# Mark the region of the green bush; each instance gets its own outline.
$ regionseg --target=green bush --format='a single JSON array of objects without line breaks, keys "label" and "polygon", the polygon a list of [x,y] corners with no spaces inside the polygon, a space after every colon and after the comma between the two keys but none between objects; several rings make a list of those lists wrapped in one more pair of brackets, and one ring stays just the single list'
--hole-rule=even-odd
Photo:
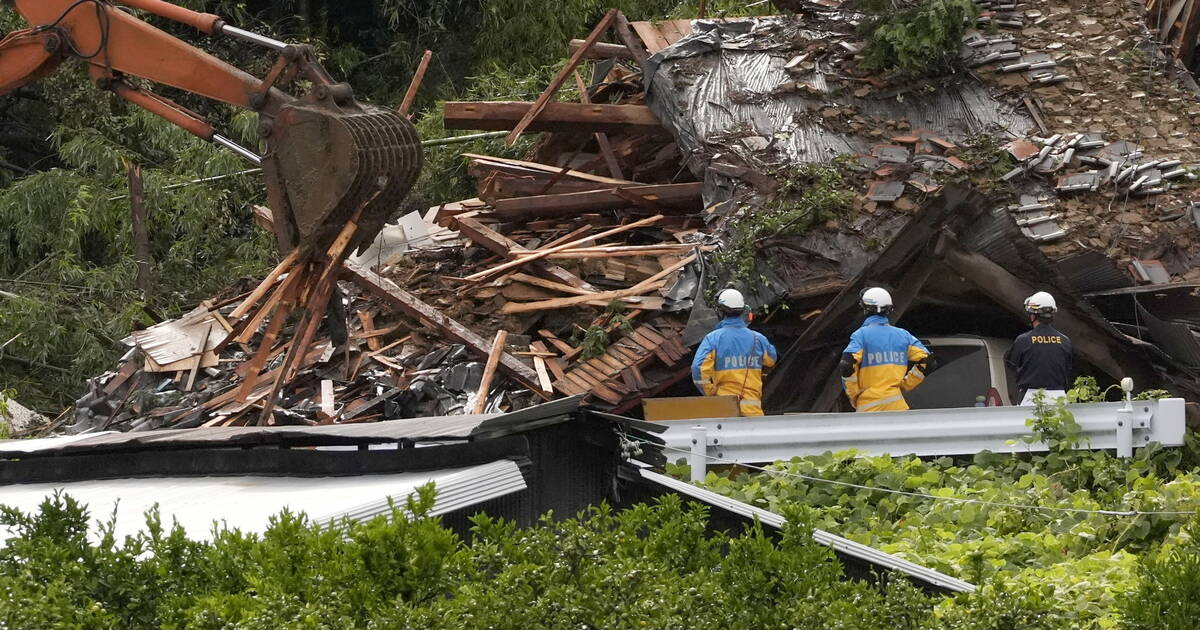
[{"label": "green bush", "polygon": [[971,0],[920,0],[908,3],[897,3],[892,0],[870,0],[862,3],[867,16],[863,23],[866,45],[863,51],[864,65],[868,70],[881,72],[900,78],[917,78],[939,74],[952,68],[956,62],[967,23],[978,15],[978,9]]},{"label": "green bush", "polygon": [[[1139,584],[1137,589],[1121,600],[1122,622],[1120,627],[1129,630],[1194,630],[1200,618],[1200,544],[1193,538],[1174,548],[1161,550],[1143,559],[1138,568]],[[1189,530],[1193,533],[1200,532],[1200,516],[1192,520]]]},{"label": "green bush", "polygon": [[[1191,435],[1182,449],[1148,445],[1126,461],[1105,451],[1069,450],[1078,444],[1078,427],[1068,413],[1058,407],[1045,407],[1029,424],[1039,440],[1054,442],[1054,449],[1044,454],[1007,455],[985,452],[969,458],[857,457],[853,451],[798,458],[768,466],[769,472],[736,476],[710,472],[705,485],[736,499],[777,512],[802,507],[813,510],[812,524],[985,587],[971,605],[993,621],[969,618],[958,605],[939,605],[935,612],[952,628],[1112,628],[1125,616],[1151,623],[1159,613],[1135,612],[1130,606],[1149,598],[1163,615],[1192,619],[1200,560],[1192,537],[1199,524],[1190,516],[1200,509],[1200,471],[1196,467],[1196,441]],[[881,489],[866,491],[840,483]],[[1159,513],[1129,515],[1129,511]]]},{"label": "green bush", "polygon": [[[89,531],[87,512],[67,496],[49,498],[36,515],[0,509],[0,525],[15,535],[0,551],[0,627],[17,630],[68,628],[179,629],[386,628],[393,629],[578,628],[688,628],[722,630],[732,627],[869,630],[927,630],[1002,627],[974,615],[977,609],[1002,620],[1056,619],[1041,600],[1000,590],[948,599],[927,595],[905,580],[884,575],[879,585],[846,579],[833,551],[813,542],[805,513],[789,511],[790,523],[777,540],[755,525],[738,536],[706,535],[706,510],[673,497],[619,512],[602,505],[561,523],[547,517],[529,530],[486,516],[475,516],[470,545],[428,516],[434,490],[426,486],[400,510],[366,521],[316,526],[300,515],[280,514],[262,536],[218,530],[210,542],[192,541],[179,527],[167,527],[151,512],[146,532],[116,541],[111,525]],[[1039,629],[1048,625],[1003,626]]]}]

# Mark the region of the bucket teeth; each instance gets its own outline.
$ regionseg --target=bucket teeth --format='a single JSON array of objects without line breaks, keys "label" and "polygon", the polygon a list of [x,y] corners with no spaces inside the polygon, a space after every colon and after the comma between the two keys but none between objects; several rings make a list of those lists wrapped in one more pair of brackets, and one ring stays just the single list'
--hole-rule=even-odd
[{"label": "bucket teeth", "polygon": [[350,244],[350,248],[359,248],[372,241],[388,218],[397,210],[420,174],[423,155],[418,135],[410,121],[392,111],[360,104],[351,111],[327,109],[319,105],[303,103],[282,114],[271,137],[273,141],[264,164],[268,171],[268,182],[279,182],[279,188],[272,197],[283,200],[290,211],[287,215],[301,243],[323,247],[336,235],[359,207],[363,207],[358,228]]}]

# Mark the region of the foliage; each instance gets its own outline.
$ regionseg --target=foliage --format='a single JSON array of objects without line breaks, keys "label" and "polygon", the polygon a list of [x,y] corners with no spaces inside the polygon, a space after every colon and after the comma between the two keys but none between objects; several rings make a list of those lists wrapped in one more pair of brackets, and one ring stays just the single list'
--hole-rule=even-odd
[{"label": "foliage", "polygon": [[725,247],[714,256],[714,263],[731,276],[730,281],[746,283],[764,280],[758,266],[760,262],[758,255],[760,245],[765,239],[801,234],[846,212],[852,205],[855,195],[843,174],[841,162],[829,164],[809,163],[776,172],[772,175],[780,184],[780,188],[766,205],[760,208],[746,209],[745,213],[731,222],[733,232]]},{"label": "foliage", "polygon": [[0,511],[0,523],[15,535],[0,552],[0,628],[271,628],[672,628],[723,629],[728,627],[881,630],[948,630],[952,628],[1045,628],[1060,615],[1032,593],[999,589],[946,601],[924,594],[906,581],[883,575],[879,586],[847,579],[831,549],[815,543],[804,511],[788,510],[788,524],[776,539],[756,525],[735,536],[708,533],[706,511],[672,496],[617,512],[602,504],[563,522],[548,516],[528,530],[484,515],[474,517],[470,545],[429,516],[434,491],[426,485],[400,509],[364,522],[347,521],[321,527],[300,515],[280,514],[262,536],[217,528],[207,542],[190,539],[178,526],[166,527],[152,511],[145,531],[118,541],[113,522],[91,531],[87,511],[67,496],[54,496],[31,516],[7,508]]},{"label": "foliage", "polygon": [[[1138,567],[1139,580],[1137,589],[1121,600],[1122,622],[1119,626],[1126,630],[1193,630],[1200,616],[1200,545],[1195,538],[1190,538],[1178,546],[1162,549],[1143,558]],[[1200,532],[1200,516],[1196,516],[1189,525],[1190,533]]]},{"label": "foliage", "polygon": [[[1153,613],[1131,614],[1136,591],[1155,588],[1145,582],[1151,572],[1175,581],[1172,593],[1155,595],[1163,611],[1182,588],[1195,588],[1189,579],[1194,548],[1171,555],[1178,548],[1191,544],[1189,515],[1200,508],[1200,472],[1194,468],[1196,440],[1181,449],[1151,445],[1125,461],[1105,451],[1069,450],[1078,440],[1078,427],[1063,407],[1042,405],[1031,423],[1037,437],[1053,446],[1047,454],[1006,455],[984,452],[970,458],[857,457],[854,451],[799,458],[769,466],[766,473],[737,476],[710,472],[705,485],[724,494],[773,511],[806,507],[815,510],[814,525],[984,586],[989,613],[978,619],[966,614],[953,603],[940,603],[933,614],[953,627],[1112,628],[1123,614],[1151,622]],[[1005,605],[1019,603],[1015,616],[1003,612]],[[1186,558],[1184,565],[1167,566],[1168,558]],[[1129,511],[1182,513],[1121,515]]]},{"label": "foliage", "polygon": [[1025,424],[1033,429],[1034,435],[1024,437],[1025,443],[1042,442],[1053,453],[1065,455],[1080,447],[1082,430],[1079,424],[1075,421],[1073,413],[1066,408],[1066,400],[1059,399],[1051,403],[1047,401],[1044,390],[1034,393],[1034,417],[1027,420]]},{"label": "foliage", "polygon": [[605,328],[600,325],[592,325],[583,331],[582,339],[580,343],[582,348],[580,355],[581,360],[588,360],[602,356],[605,352],[610,342],[608,334]]},{"label": "foliage", "polygon": [[938,74],[953,68],[957,60],[962,38],[968,22],[978,16],[978,9],[971,0],[916,0],[899,9],[892,0],[874,0],[861,3],[867,14],[862,26],[867,41],[863,53],[863,64],[868,70],[882,72],[901,79],[919,78]]}]

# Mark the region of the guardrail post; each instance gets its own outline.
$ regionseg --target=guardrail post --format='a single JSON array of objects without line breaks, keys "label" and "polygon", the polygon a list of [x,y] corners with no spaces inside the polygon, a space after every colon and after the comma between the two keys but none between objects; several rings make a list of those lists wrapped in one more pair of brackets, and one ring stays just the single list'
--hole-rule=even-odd
[{"label": "guardrail post", "polygon": [[690,473],[690,480],[694,482],[702,481],[706,477],[707,449],[706,427],[699,425],[695,425],[691,430],[691,448],[689,457]]},{"label": "guardrail post", "polygon": [[1121,380],[1120,385],[1124,393],[1124,405],[1117,411],[1116,430],[1116,449],[1118,457],[1125,458],[1131,458],[1133,454],[1133,425],[1132,392],[1134,388],[1134,384],[1131,378],[1126,377]]}]

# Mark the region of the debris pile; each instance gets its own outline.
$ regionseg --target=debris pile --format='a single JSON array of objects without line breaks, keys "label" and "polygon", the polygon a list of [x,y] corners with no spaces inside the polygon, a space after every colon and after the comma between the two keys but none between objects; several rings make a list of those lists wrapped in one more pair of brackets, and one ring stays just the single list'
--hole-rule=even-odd
[{"label": "debris pile", "polygon": [[[611,10],[586,39],[569,42],[570,60],[535,102],[446,102],[443,122],[450,129],[545,133],[525,160],[465,153],[478,195],[402,216],[358,256],[331,249],[323,259],[327,306],[293,278],[301,263],[286,259],[262,281],[206,302],[189,314],[133,334],[119,369],[94,379],[78,406],[72,431],[353,422],[518,409],[552,397],[586,395],[600,408],[624,412],[687,381],[692,348],[716,318],[705,297],[724,281],[736,280],[759,309],[785,304],[762,319],[779,346],[796,350],[780,364],[790,390],[779,409],[834,409],[837,383],[812,376],[844,338],[852,295],[866,280],[894,282],[901,300],[991,299],[1009,309],[1028,286],[1050,287],[1070,303],[1073,322],[1098,340],[1086,351],[1103,372],[1197,376],[1170,354],[1142,340],[1142,332],[1163,348],[1193,331],[1172,315],[1145,330],[1121,312],[1117,329],[1082,294],[1194,278],[1199,212],[1191,202],[1193,153],[1168,122],[1155,143],[1114,120],[1139,116],[1107,101],[1117,92],[1094,94],[1081,104],[1073,86],[1094,71],[1077,60],[1112,35],[1068,36],[1078,46],[1067,52],[1047,35],[1071,18],[1055,7],[1029,12],[995,1],[983,15],[1007,34],[967,33],[961,55],[978,74],[894,86],[857,68],[863,43],[837,2],[802,2],[800,15],[768,18],[630,23]],[[807,163],[836,169],[835,212],[802,217],[806,229],[755,232],[756,276],[720,263],[756,220],[793,214],[806,198],[795,173]],[[569,80],[579,89],[579,103],[555,99]],[[1062,103],[1095,113],[1089,118],[1063,116]],[[587,82],[576,69],[589,58],[595,67]],[[940,257],[954,273],[939,272],[929,261]],[[259,223],[269,227],[271,212],[258,208]],[[611,28],[619,44],[598,41]]]}]

